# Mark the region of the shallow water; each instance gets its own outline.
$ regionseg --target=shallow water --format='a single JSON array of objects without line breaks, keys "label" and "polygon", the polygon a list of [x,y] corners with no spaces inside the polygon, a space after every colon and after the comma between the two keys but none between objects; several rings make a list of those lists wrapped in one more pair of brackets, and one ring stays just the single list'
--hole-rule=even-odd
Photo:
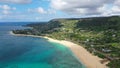
[{"label": "shallow water", "polygon": [[0,68],[85,68],[84,65],[79,62],[74,56],[69,49],[62,45],[57,43],[52,42],[48,42],[46,39],[40,38],[28,37],[18,36],[20,37],[16,36],[13,36],[9,34],[9,31],[15,29],[23,29],[23,27],[16,25],[18,26],[10,25],[3,25],[1,26],[0,27]]}]

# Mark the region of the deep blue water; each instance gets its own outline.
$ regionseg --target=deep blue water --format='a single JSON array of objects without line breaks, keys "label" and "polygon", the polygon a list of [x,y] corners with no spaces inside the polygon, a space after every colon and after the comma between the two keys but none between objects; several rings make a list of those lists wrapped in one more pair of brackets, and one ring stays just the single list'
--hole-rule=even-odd
[{"label": "deep blue water", "polygon": [[9,31],[16,29],[23,29],[25,28],[21,27],[21,24],[17,24],[17,26],[15,23],[15,25],[11,23],[12,24],[8,23],[10,24],[0,24],[0,68],[85,68],[84,65],[79,62],[74,56],[69,49],[62,45],[57,43],[52,42],[48,42],[46,39],[40,38],[28,37],[18,36],[14,36],[9,33]]}]

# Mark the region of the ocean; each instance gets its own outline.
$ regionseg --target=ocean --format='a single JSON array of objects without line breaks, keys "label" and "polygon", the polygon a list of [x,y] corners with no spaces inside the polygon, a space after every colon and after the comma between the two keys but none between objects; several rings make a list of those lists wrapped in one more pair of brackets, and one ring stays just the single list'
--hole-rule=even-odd
[{"label": "ocean", "polygon": [[20,26],[26,23],[21,24],[15,23],[17,24],[13,23],[3,23],[1,24],[0,22],[0,68],[85,68],[84,64],[83,64],[79,61],[77,59],[70,50],[66,47],[60,44],[54,42],[50,42],[46,40],[48,39],[40,38],[31,37],[19,36],[14,36],[9,33],[11,30],[20,29],[25,29],[25,27]]}]

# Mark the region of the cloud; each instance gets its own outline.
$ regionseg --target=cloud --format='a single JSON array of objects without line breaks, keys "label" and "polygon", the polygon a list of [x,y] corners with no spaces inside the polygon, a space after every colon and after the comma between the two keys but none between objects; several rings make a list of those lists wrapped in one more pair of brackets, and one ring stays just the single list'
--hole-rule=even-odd
[{"label": "cloud", "polygon": [[55,14],[57,12],[53,9],[48,9],[46,10],[42,7],[37,7],[39,8],[31,9],[29,7],[28,12],[33,13],[46,14]]},{"label": "cloud", "polygon": [[39,12],[41,14],[46,14],[48,12],[46,11],[41,7],[39,7],[36,9],[38,13]]},{"label": "cloud", "polygon": [[39,16],[38,14],[38,16],[27,14],[12,14],[14,15],[10,14],[12,15],[0,15],[0,21],[3,22],[9,22],[7,21],[12,22],[19,22],[17,21],[21,22],[19,21],[23,22],[24,20],[24,22],[33,21],[33,22],[42,20],[46,17],[43,18],[43,16]]},{"label": "cloud", "polygon": [[2,13],[5,14],[10,14],[12,12],[5,10],[3,10]]},{"label": "cloud", "polygon": [[0,0],[0,2],[5,3],[11,3],[24,4],[31,3],[33,1],[31,0]]},{"label": "cloud", "polygon": [[11,12],[12,11],[17,9],[15,7],[11,7],[8,5],[0,5],[1,12],[4,14],[10,14]]},{"label": "cloud", "polygon": [[119,6],[120,8],[120,0],[116,0],[115,5]]},{"label": "cloud", "polygon": [[4,17],[0,16],[0,20],[1,19]]},{"label": "cloud", "polygon": [[45,1],[49,2],[51,0],[42,0],[40,1]]},{"label": "cloud", "polygon": [[0,5],[0,9],[7,10],[16,10],[16,8],[14,7],[9,7],[11,6],[4,4],[6,5]]},{"label": "cloud", "polygon": [[[120,12],[119,10],[120,6],[120,0],[51,0],[50,3],[51,7],[57,10],[59,10],[66,13],[70,14],[83,15],[98,15],[111,14],[109,13],[114,14],[116,11],[117,13]],[[116,6],[118,7],[115,7]]]},{"label": "cloud", "polygon": [[30,8],[29,7],[28,12],[33,13],[46,14],[47,12],[44,8],[40,7],[32,9]]},{"label": "cloud", "polygon": [[56,10],[52,9],[48,9],[47,12],[49,14],[56,14],[58,12]]},{"label": "cloud", "polygon": [[113,6],[111,10],[111,13],[116,14],[120,14],[120,7],[118,6]]}]

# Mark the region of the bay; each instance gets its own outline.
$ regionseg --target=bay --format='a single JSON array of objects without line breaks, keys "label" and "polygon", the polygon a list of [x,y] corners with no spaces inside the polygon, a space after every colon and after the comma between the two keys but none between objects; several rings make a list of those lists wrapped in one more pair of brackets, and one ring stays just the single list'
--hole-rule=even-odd
[{"label": "bay", "polygon": [[4,26],[3,23],[0,27],[0,68],[85,68],[84,63],[83,65],[80,61],[79,62],[76,58],[68,48],[63,45],[56,43],[47,41],[46,39],[42,38],[29,37],[19,36],[14,36],[9,33],[12,30],[19,29],[23,29],[25,28],[20,25],[10,25],[10,22],[9,24],[5,24]]}]

